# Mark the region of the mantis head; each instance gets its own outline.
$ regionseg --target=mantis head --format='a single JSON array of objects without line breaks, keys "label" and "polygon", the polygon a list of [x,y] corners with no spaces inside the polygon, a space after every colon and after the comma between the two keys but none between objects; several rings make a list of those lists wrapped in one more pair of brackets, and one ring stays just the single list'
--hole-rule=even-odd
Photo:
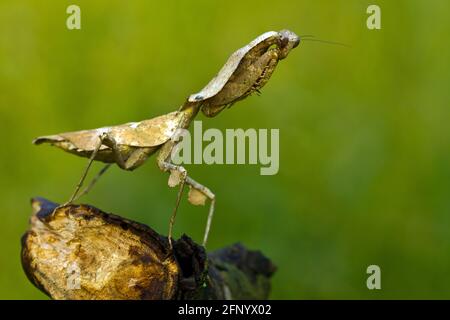
[{"label": "mantis head", "polygon": [[193,94],[188,98],[188,103],[200,103],[202,112],[209,117],[214,117],[224,109],[230,106],[234,103],[245,98],[254,92],[258,92],[267,83],[275,69],[279,61],[286,58],[292,49],[296,48],[300,42],[300,37],[293,32],[288,30],[283,30],[278,32],[272,31],[267,32],[261,35],[252,41],[247,45],[234,52],[219,72],[200,92]]},{"label": "mantis head", "polygon": [[279,32],[281,45],[280,48],[280,52],[279,59],[281,60],[285,58],[286,58],[290,51],[298,46],[300,42],[300,38],[298,35],[291,31],[286,29]]}]

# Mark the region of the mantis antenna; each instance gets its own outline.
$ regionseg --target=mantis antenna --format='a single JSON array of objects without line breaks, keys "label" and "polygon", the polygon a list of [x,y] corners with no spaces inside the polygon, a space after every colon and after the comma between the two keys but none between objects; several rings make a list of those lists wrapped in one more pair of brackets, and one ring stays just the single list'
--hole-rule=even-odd
[{"label": "mantis antenna", "polygon": [[344,46],[345,47],[350,48],[352,47],[348,45],[343,43],[331,41],[326,40],[316,39],[314,35],[302,35],[304,36],[300,36],[302,42],[303,41],[308,41],[317,42],[334,45]]}]

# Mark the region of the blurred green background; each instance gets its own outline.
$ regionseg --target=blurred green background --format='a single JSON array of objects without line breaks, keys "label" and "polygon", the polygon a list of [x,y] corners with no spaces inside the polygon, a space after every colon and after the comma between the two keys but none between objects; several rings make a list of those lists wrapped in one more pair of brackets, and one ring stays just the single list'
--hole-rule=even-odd
[{"label": "blurred green background", "polygon": [[[34,147],[30,141],[36,136],[148,119],[177,109],[187,96],[201,89],[216,73],[232,52],[265,31],[287,28],[299,34],[312,34],[322,39],[346,42],[349,48],[305,41],[281,63],[260,97],[252,96],[212,119],[200,115],[204,128],[280,128],[280,172],[274,176],[259,176],[259,165],[188,165],[192,177],[210,187],[217,194],[217,207],[209,244],[210,250],[240,241],[250,248],[262,250],[279,268],[273,279],[272,298],[302,299],[311,298],[450,298],[450,128],[449,124],[450,26],[448,1],[361,1],[173,1],[19,1],[5,0],[0,2],[0,112],[1,116],[0,255],[0,299],[28,299],[45,298],[27,279],[20,265],[20,238],[26,229],[31,210],[28,199],[39,195],[60,202],[68,199],[87,161],[48,146]],[[147,224],[165,234],[177,191],[167,187],[167,175],[159,172],[153,157],[146,165],[131,173],[115,168],[106,174],[84,202]],[[194,207],[183,201],[174,231],[178,237],[184,231],[200,242],[207,213],[207,207]],[[366,9],[369,4],[379,4],[382,10],[382,30],[372,32],[366,28]],[[74,2],[82,8],[82,30],[69,31],[66,27],[66,7]],[[372,264],[380,265],[382,273],[382,290],[369,291],[366,287],[366,267]],[[92,174],[102,166],[96,163]]]}]

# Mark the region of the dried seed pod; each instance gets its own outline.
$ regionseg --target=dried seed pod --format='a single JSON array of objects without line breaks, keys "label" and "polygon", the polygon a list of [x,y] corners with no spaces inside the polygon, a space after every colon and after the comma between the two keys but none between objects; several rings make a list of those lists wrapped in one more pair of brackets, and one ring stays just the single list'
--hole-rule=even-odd
[{"label": "dried seed pod", "polygon": [[54,210],[56,206],[35,198],[33,202],[34,214],[31,218],[31,230],[25,234],[22,240],[22,260],[25,271],[32,282],[54,299],[173,299],[177,290],[179,267],[173,255],[169,254],[167,240],[146,226],[116,216],[103,213],[93,207],[68,205]]},{"label": "dried seed pod", "polygon": [[270,278],[276,268],[261,252],[248,250],[240,244],[232,245],[206,255],[204,248],[196,244],[188,237],[184,235],[174,243],[173,252],[170,253],[167,238],[158,234],[147,226],[107,213],[86,205],[76,205],[60,206],[41,198],[32,200],[33,212],[30,222],[31,226],[22,238],[22,265],[30,281],[46,294],[55,299],[267,299],[270,289]]}]

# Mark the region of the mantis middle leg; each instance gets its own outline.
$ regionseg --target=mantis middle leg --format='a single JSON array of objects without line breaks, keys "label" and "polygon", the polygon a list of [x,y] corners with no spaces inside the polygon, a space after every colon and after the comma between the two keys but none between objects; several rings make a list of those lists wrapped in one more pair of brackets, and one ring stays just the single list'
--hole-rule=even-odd
[{"label": "mantis middle leg", "polygon": [[186,179],[186,183],[203,194],[210,199],[210,206],[208,215],[207,222],[205,229],[203,241],[202,245],[205,247],[207,242],[210,229],[214,213],[215,207],[215,198],[216,200],[215,194],[211,192],[211,190],[203,185],[202,185],[194,180],[188,176]]},{"label": "mantis middle leg", "polygon": [[163,147],[159,156],[158,157],[158,165],[162,171],[175,171],[179,173],[181,177],[180,180],[180,186],[179,191],[177,197],[176,205],[170,219],[169,228],[169,233],[168,237],[170,246],[172,246],[172,233],[177,211],[182,195],[185,183],[191,187],[197,190],[209,198],[211,202],[209,210],[207,222],[206,226],[202,245],[206,247],[206,245],[209,233],[214,212],[215,204],[215,195],[211,191],[211,190],[197,182],[188,176],[185,168],[179,165],[176,165],[168,161],[169,157],[171,151],[174,146],[173,144],[168,144]]}]

